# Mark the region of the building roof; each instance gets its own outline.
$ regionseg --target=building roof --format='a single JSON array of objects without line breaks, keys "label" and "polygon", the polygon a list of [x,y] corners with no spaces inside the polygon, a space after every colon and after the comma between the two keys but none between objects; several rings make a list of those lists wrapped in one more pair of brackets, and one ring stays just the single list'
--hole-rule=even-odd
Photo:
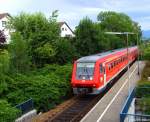
[{"label": "building roof", "polygon": [[67,23],[65,22],[58,22],[58,23],[60,27],[64,24],[66,24],[66,26],[70,29],[73,34],[74,34],[74,33]]},{"label": "building roof", "polygon": [[0,19],[1,19],[8,16],[11,17],[9,13],[0,13]]}]

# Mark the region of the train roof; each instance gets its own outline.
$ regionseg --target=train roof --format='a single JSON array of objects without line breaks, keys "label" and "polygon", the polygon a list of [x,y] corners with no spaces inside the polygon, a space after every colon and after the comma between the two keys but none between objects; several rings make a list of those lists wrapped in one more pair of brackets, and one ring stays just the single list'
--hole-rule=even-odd
[{"label": "train roof", "polygon": [[[95,62],[100,59],[111,54],[114,54],[127,48],[120,48],[122,49],[117,49],[105,52],[92,55],[83,57],[78,59],[77,62],[83,63],[84,62]],[[135,47],[136,47],[136,46],[135,45]]]}]

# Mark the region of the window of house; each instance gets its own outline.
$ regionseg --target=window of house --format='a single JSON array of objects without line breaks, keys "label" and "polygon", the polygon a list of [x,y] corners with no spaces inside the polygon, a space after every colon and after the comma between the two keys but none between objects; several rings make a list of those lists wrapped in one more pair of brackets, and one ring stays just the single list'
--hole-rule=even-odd
[{"label": "window of house", "polygon": [[67,28],[65,28],[65,31],[67,31]]},{"label": "window of house", "polygon": [[2,27],[6,27],[6,21],[2,21]]},{"label": "window of house", "polygon": [[64,31],[64,28],[62,28],[62,31]]},{"label": "window of house", "polygon": [[67,34],[64,36],[68,37],[72,37],[71,34]]}]

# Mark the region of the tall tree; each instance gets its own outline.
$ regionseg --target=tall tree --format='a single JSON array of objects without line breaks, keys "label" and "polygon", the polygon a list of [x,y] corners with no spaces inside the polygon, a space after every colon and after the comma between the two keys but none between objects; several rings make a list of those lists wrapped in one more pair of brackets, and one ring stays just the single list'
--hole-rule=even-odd
[{"label": "tall tree", "polygon": [[16,32],[11,35],[11,40],[12,40],[10,44],[9,45],[9,49],[11,64],[11,70],[13,70],[13,69],[17,71],[24,72],[28,70],[30,62],[29,57],[27,54],[27,43],[24,39],[23,41],[23,38],[19,32]]},{"label": "tall tree", "polygon": [[41,13],[36,13],[32,14],[22,13],[19,15],[12,18],[10,26],[15,29],[15,31],[20,33],[25,41],[27,42],[28,48],[28,55],[30,55],[32,62],[38,66],[43,65],[51,61],[51,57],[55,55],[55,48],[54,46],[55,42],[59,37],[60,31],[58,23],[56,22],[57,12],[58,11],[53,12],[51,17],[48,19]]},{"label": "tall tree", "polygon": [[86,17],[82,20],[81,20],[79,24],[76,28],[76,33],[75,31],[76,37],[76,46],[77,50],[80,54],[82,56],[92,54],[97,52],[98,51],[98,47],[97,32],[95,24],[87,17]]},{"label": "tall tree", "polygon": [[[141,31],[140,27],[137,23],[132,20],[131,19],[129,16],[123,13],[119,13],[111,11],[106,11],[108,12],[100,12],[97,17],[97,19],[100,23],[101,26],[104,31],[117,32],[132,32],[136,33],[141,36]],[[120,37],[115,41],[115,40],[113,41],[114,45],[114,46],[120,44],[119,48],[121,46],[123,47],[125,44],[125,40],[124,36],[120,35],[120,36],[117,35],[116,37]],[[130,35],[130,43],[132,44],[136,44],[136,35],[132,35],[131,37]],[[112,36],[110,37],[114,37],[116,36]]]}]

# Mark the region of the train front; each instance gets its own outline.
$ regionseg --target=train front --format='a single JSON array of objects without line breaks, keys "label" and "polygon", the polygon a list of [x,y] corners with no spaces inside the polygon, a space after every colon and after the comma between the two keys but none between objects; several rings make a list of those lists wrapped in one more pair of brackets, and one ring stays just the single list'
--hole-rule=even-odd
[{"label": "train front", "polygon": [[98,87],[97,86],[97,83],[95,82],[97,78],[96,77],[95,75],[94,75],[96,71],[95,68],[96,63],[94,62],[87,62],[87,60],[85,61],[77,60],[74,64],[72,76],[72,80],[71,83],[73,89],[73,93],[76,94],[89,93],[93,93],[94,88]]}]

